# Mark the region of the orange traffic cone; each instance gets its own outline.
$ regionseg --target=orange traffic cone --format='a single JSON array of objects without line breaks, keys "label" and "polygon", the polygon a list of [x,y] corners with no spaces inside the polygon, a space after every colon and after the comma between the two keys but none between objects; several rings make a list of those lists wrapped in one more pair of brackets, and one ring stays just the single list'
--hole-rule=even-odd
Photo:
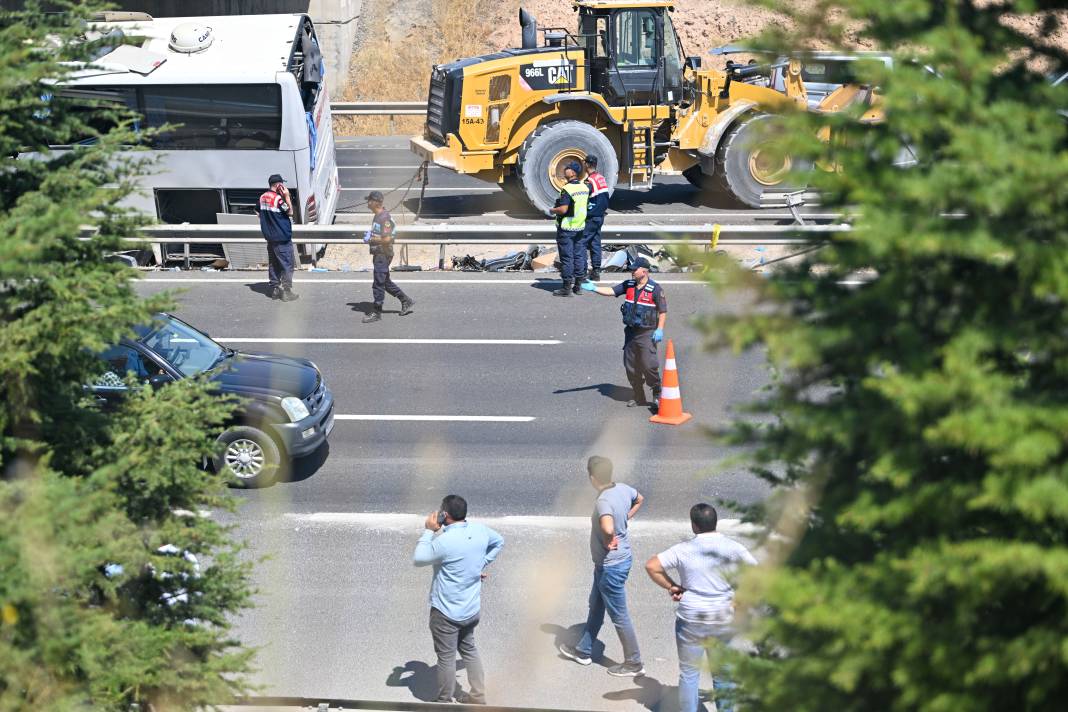
[{"label": "orange traffic cone", "polygon": [[665,367],[660,400],[657,414],[650,417],[650,422],[675,425],[681,425],[690,419],[692,415],[683,411],[673,341],[669,339],[667,345]]}]

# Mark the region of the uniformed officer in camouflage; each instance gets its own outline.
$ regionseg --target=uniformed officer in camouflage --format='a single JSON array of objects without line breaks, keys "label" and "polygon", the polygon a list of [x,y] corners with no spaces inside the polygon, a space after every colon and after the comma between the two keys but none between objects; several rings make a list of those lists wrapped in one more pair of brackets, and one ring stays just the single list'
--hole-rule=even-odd
[{"label": "uniformed officer in camouflage", "polygon": [[[624,364],[628,379],[633,389],[634,397],[627,403],[628,407],[652,405],[654,409],[658,408],[661,389],[661,379],[656,345],[662,341],[667,314],[666,297],[661,286],[649,278],[650,264],[645,258],[638,258],[632,265],[632,278],[612,287],[597,287],[591,280],[581,284],[582,289],[605,296],[626,297],[621,309],[625,327]],[[650,387],[654,403],[650,403],[645,399],[645,385]]]},{"label": "uniformed officer in camouflage", "polygon": [[372,312],[363,319],[363,323],[370,323],[380,321],[386,292],[400,300],[400,316],[405,316],[413,312],[414,301],[409,297],[390,278],[390,265],[394,256],[393,244],[396,226],[389,213],[384,206],[384,195],[379,191],[372,191],[366,197],[367,205],[374,215],[371,229],[365,233],[364,240],[369,244],[373,267],[373,284],[372,291],[374,303]]}]

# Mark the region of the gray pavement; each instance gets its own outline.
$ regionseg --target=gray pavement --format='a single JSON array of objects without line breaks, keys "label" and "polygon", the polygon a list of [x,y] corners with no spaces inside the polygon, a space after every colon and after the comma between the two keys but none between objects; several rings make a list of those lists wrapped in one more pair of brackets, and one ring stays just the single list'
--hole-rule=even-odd
[{"label": "gray pavement", "polygon": [[[408,137],[338,137],[336,146],[341,191],[338,222],[348,222],[355,211],[357,221],[365,221],[366,208],[363,199],[369,190],[396,191],[387,193],[386,202],[400,221],[408,221],[417,209],[421,183],[409,184],[419,164],[419,158],[408,150]],[[660,176],[651,190],[630,189],[620,184],[613,195],[608,220],[611,224],[691,224],[696,221],[741,224],[760,222],[789,224],[793,221],[785,209],[754,210],[726,203],[720,198],[700,192],[681,176]],[[509,224],[546,220],[524,201],[514,199],[495,185],[431,165],[430,178],[420,214],[421,219],[454,223]],[[806,214],[828,217],[817,208],[803,210]]]},{"label": "gray pavement", "polygon": [[[152,273],[138,283],[141,294],[179,289],[177,314],[235,348],[305,355],[319,365],[336,398],[337,414],[368,419],[338,421],[327,448],[295,464],[289,480],[261,490],[233,492],[241,501],[235,535],[249,540],[249,557],[270,557],[258,570],[259,607],[240,619],[239,634],[247,643],[262,646],[258,679],[266,694],[411,701],[427,696],[433,655],[425,618],[429,573],[409,564],[422,519],[450,491],[469,498],[473,519],[491,517],[508,542],[487,586],[480,642],[489,667],[492,704],[607,710],[674,709],[660,700],[673,697],[676,672],[670,600],[639,569],[644,559],[687,535],[686,511],[694,501],[723,498],[752,503],[767,495],[765,486],[749,474],[716,463],[731,452],[707,438],[702,428],[719,424],[767,380],[759,355],[706,354],[692,318],[733,307],[689,275],[663,275],[670,313],[666,335],[675,339],[684,403],[695,420],[679,428],[649,424],[647,412],[627,408],[618,301],[590,295],[562,300],[548,294],[557,282],[539,274],[395,274],[396,281],[416,300],[416,313],[401,319],[392,300],[381,324],[359,323],[370,302],[370,275],[301,273],[294,284],[302,299],[288,304],[268,300],[261,273]],[[587,542],[592,492],[585,477],[584,460],[595,452],[613,458],[618,478],[638,488],[648,498],[635,526],[638,565],[628,586],[649,675],[636,681],[611,678],[600,667],[582,668],[558,657],[553,650],[584,618],[590,577]],[[517,418],[517,422],[385,420],[381,417]],[[608,657],[619,660],[619,643],[610,627],[604,633]]]}]

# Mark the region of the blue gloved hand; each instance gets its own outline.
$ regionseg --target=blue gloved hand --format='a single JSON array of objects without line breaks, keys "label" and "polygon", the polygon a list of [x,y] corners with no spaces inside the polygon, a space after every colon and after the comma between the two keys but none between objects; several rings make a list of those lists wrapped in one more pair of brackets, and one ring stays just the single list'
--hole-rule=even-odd
[{"label": "blue gloved hand", "polygon": [[591,292],[595,291],[597,289],[597,285],[593,281],[586,280],[580,284],[580,289]]},{"label": "blue gloved hand", "polygon": [[658,328],[653,332],[652,339],[655,343],[659,343],[663,341],[663,329]]},{"label": "blue gloved hand", "polygon": [[369,230],[367,231],[366,231],[363,237],[363,242],[368,244],[372,236],[372,232]]}]

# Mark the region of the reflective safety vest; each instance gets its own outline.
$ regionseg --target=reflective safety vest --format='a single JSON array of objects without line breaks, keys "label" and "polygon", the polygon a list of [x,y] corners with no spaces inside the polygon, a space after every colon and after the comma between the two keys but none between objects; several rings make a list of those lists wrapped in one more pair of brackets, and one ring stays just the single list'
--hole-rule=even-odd
[{"label": "reflective safety vest", "polygon": [[562,191],[568,193],[572,199],[571,214],[559,217],[559,228],[566,231],[581,231],[585,228],[588,206],[589,190],[585,183],[577,181],[568,183],[563,186]]},{"label": "reflective safety vest", "polygon": [[657,328],[659,315],[656,299],[657,284],[650,279],[644,287],[638,288],[636,280],[628,280],[626,283],[625,302],[620,306],[624,324],[629,327],[642,328]]}]

